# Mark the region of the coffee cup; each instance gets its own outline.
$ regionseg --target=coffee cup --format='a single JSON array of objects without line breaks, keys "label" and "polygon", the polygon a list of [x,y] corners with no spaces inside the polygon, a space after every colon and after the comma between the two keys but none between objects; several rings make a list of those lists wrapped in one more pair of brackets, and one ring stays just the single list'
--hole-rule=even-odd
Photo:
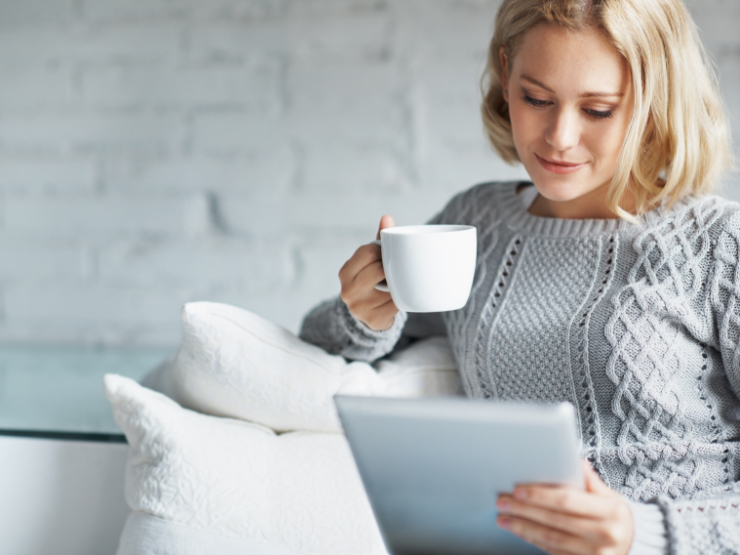
[{"label": "coffee cup", "polygon": [[437,312],[455,310],[463,307],[466,303],[471,290],[476,264],[477,236],[476,227],[465,225],[419,225],[394,227],[381,230],[380,240],[373,243],[380,245],[387,285],[382,282],[375,287],[380,290],[389,291],[396,306],[405,312]]}]

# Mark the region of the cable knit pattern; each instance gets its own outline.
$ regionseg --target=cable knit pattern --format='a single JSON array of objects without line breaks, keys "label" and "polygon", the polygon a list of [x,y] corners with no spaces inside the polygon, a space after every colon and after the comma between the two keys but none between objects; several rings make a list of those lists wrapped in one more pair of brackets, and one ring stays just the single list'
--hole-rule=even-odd
[{"label": "cable knit pattern", "polygon": [[[740,205],[712,196],[685,199],[672,207],[660,207],[638,218],[635,224],[620,220],[562,220],[529,215],[516,193],[517,183],[488,183],[458,194],[433,222],[475,225],[478,229],[478,262],[471,300],[463,309],[442,315],[469,397],[571,402],[577,409],[582,450],[608,485],[630,500],[637,527],[631,553],[707,554],[740,552],[740,363]],[[355,320],[349,325],[338,317],[341,303],[338,299],[314,310],[304,321],[302,336],[350,357],[379,357],[391,351],[403,335],[403,314],[389,331],[372,332]],[[423,328],[415,314],[415,336]]]}]

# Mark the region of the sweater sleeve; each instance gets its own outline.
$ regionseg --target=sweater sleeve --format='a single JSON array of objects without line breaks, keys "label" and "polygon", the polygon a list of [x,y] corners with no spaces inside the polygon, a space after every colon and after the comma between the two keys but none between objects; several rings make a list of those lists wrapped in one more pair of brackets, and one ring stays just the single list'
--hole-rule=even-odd
[{"label": "sweater sleeve", "polygon": [[726,376],[736,396],[740,398],[740,212],[736,212],[723,226],[723,230],[717,240],[713,250],[713,270],[710,281],[710,304],[714,319],[716,337],[714,341],[720,352]]},{"label": "sweater sleeve", "polygon": [[[316,345],[333,354],[339,354],[350,360],[373,361],[391,352],[397,345],[403,336],[413,339],[446,334],[446,330],[440,313],[410,314],[400,312],[396,314],[393,324],[388,330],[374,331],[353,316],[344,302],[338,296],[315,307],[304,319],[300,333],[301,339]],[[474,224],[475,217],[474,213],[479,207],[475,197],[482,186],[477,186],[456,195],[440,212],[426,223],[431,224],[444,224],[461,223]]]},{"label": "sweater sleeve", "polygon": [[[657,502],[664,516],[670,553],[678,555],[734,553],[740,552],[740,484],[737,473],[740,453],[732,423],[725,423],[725,435],[721,438],[727,446],[724,462],[728,462],[726,473],[730,473],[726,484],[698,492],[687,498],[658,497]],[[713,336],[708,343],[719,351],[725,375],[736,397],[726,401],[729,405],[724,416],[732,419],[733,407],[740,407],[740,298],[740,212],[736,212],[723,222],[722,229],[713,243],[712,256],[712,268],[709,274],[709,303],[704,314],[713,318]]]},{"label": "sweater sleeve", "polygon": [[304,319],[300,333],[300,338],[318,346],[332,354],[339,354],[350,360],[358,360],[371,362],[391,352],[400,338],[408,315],[400,310],[395,316],[394,321],[389,329],[381,331],[375,331],[353,316],[344,302],[338,297],[324,302],[313,309]]},{"label": "sweater sleeve", "polygon": [[396,347],[400,347],[411,341],[426,337],[447,335],[441,313],[409,314],[401,311],[397,313],[391,328],[381,331],[375,331],[353,316],[344,302],[338,297],[319,304],[304,319],[300,333],[300,338],[322,348],[332,354],[339,354],[348,359],[371,362],[388,354]]},{"label": "sweater sleeve", "polygon": [[[338,354],[350,360],[372,362],[390,353],[400,341],[408,317],[407,313],[400,311],[395,315],[393,324],[386,330],[379,331],[373,330],[353,315],[339,296],[320,304],[309,312],[303,321],[299,336],[303,340],[316,345],[333,354]],[[437,223],[441,215],[436,215],[429,223]],[[412,317],[412,326],[419,318]]]},{"label": "sweater sleeve", "polygon": [[660,496],[658,503],[665,515],[666,531],[670,546],[670,553],[680,555],[738,553],[740,549],[740,489],[737,483],[730,486],[705,491],[689,499],[672,499]]},{"label": "sweater sleeve", "polygon": [[632,512],[634,527],[634,534],[632,544],[628,555],[668,555],[665,520],[661,510],[658,505],[651,503],[640,503],[628,500],[628,503]]}]

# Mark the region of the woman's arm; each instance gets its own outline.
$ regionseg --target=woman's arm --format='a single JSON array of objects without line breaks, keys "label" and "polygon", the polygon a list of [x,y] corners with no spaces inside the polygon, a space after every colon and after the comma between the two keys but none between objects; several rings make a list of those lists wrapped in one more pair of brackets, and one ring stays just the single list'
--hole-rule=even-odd
[{"label": "woman's arm", "polygon": [[[300,333],[301,339],[321,347],[332,354],[339,354],[351,360],[373,361],[391,352],[402,341],[438,335],[446,335],[446,330],[440,313],[410,314],[398,311],[394,304],[388,305],[389,294],[374,291],[374,285],[383,278],[379,247],[373,245],[361,246],[339,272],[342,289],[340,296],[320,304],[305,317]],[[455,196],[440,213],[430,220],[427,224],[456,223],[475,224],[471,216],[478,204],[473,198],[476,187]],[[380,230],[393,224],[393,220],[381,219]],[[375,318],[372,314],[374,308],[378,310]],[[360,287],[351,287],[353,283]]]},{"label": "woman's arm", "polygon": [[[375,286],[384,279],[380,248],[375,244],[360,246],[339,271],[341,290],[340,297],[321,304],[310,312],[304,320],[300,333],[301,339],[321,347],[329,353],[338,354],[353,360],[372,361],[389,353],[399,340],[407,315],[399,311],[388,292],[376,290]],[[378,233],[378,238],[381,230],[395,225],[392,218],[386,215],[381,218]]]},{"label": "woman's arm", "polygon": [[[446,334],[440,313],[408,315],[398,310],[388,292],[377,291],[374,286],[384,278],[379,246],[372,244],[360,246],[340,270],[341,293],[338,298],[325,302],[312,310],[304,320],[300,334],[301,339],[321,347],[332,354],[339,354],[349,359],[371,362],[389,353],[397,346],[406,326],[406,335],[412,338]],[[391,217],[382,216],[377,236],[382,229],[395,226]],[[430,221],[436,224],[439,216]]]},{"label": "woman's arm", "polygon": [[681,555],[688,555],[700,553],[709,555],[740,552],[740,485],[736,482],[730,485],[702,492],[689,499],[674,500],[669,498],[659,498],[658,503],[665,517],[666,528],[672,554]]},{"label": "woman's arm", "polygon": [[[727,484],[695,493],[688,498],[676,499],[666,496],[659,497],[656,502],[662,513],[671,553],[679,555],[699,553],[714,554],[740,552],[740,484],[736,470],[730,470]],[[706,328],[714,330],[708,343],[720,351],[726,377],[736,396],[740,399],[740,212],[736,210],[720,220],[722,229],[713,245],[711,254],[712,266],[708,273],[709,304],[697,303],[710,309],[702,311],[704,316],[713,320]],[[734,444],[734,433],[730,427],[721,439],[728,447]],[[740,454],[740,449],[730,447],[726,450],[725,460],[731,460]],[[739,465],[730,463],[727,469],[737,469]]]},{"label": "woman's arm", "polygon": [[373,330],[353,316],[344,302],[338,297],[322,303],[313,309],[304,319],[300,333],[300,338],[322,348],[332,354],[339,354],[348,359],[371,362],[388,354],[393,350],[415,340],[433,336],[446,336],[446,329],[440,313],[409,314],[400,311],[395,315],[393,323],[389,329],[380,331]]},{"label": "woman's arm", "polygon": [[[686,498],[676,499],[665,495],[648,504],[630,503],[636,515],[641,508],[649,507],[655,515],[655,507],[659,508],[671,553],[676,555],[734,553],[740,552],[740,484],[737,473],[738,464],[730,464],[727,484],[697,492]],[[705,328],[711,336],[704,337],[703,341],[720,351],[726,377],[736,396],[740,399],[740,212],[736,210],[718,221],[721,228],[709,256],[712,266],[707,269],[706,280],[708,287],[709,303],[696,302],[701,309],[701,315],[712,321]],[[727,447],[725,458],[730,461],[740,454],[740,449],[732,448],[734,433],[731,427],[720,438]],[[648,523],[636,518],[636,530],[648,528]]]},{"label": "woman's arm", "polygon": [[346,304],[338,297],[327,301],[314,308],[305,318],[300,331],[300,338],[318,346],[332,354],[339,354],[351,360],[373,361],[391,352],[400,339],[407,317],[405,312],[397,312],[389,329],[379,331],[373,330],[351,314]]}]

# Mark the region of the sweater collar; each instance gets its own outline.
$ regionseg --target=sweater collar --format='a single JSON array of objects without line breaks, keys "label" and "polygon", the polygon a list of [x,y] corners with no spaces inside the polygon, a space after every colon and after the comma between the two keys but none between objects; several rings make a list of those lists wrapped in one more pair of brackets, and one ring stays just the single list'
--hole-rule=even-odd
[{"label": "sweater collar", "polygon": [[607,234],[611,235],[641,228],[645,221],[645,214],[638,216],[635,224],[618,218],[612,219],[585,219],[581,220],[544,217],[530,214],[524,206],[516,191],[518,186],[524,184],[534,186],[529,182],[517,182],[511,186],[503,187],[501,201],[506,223],[509,228],[530,235],[558,237],[590,236]]}]

